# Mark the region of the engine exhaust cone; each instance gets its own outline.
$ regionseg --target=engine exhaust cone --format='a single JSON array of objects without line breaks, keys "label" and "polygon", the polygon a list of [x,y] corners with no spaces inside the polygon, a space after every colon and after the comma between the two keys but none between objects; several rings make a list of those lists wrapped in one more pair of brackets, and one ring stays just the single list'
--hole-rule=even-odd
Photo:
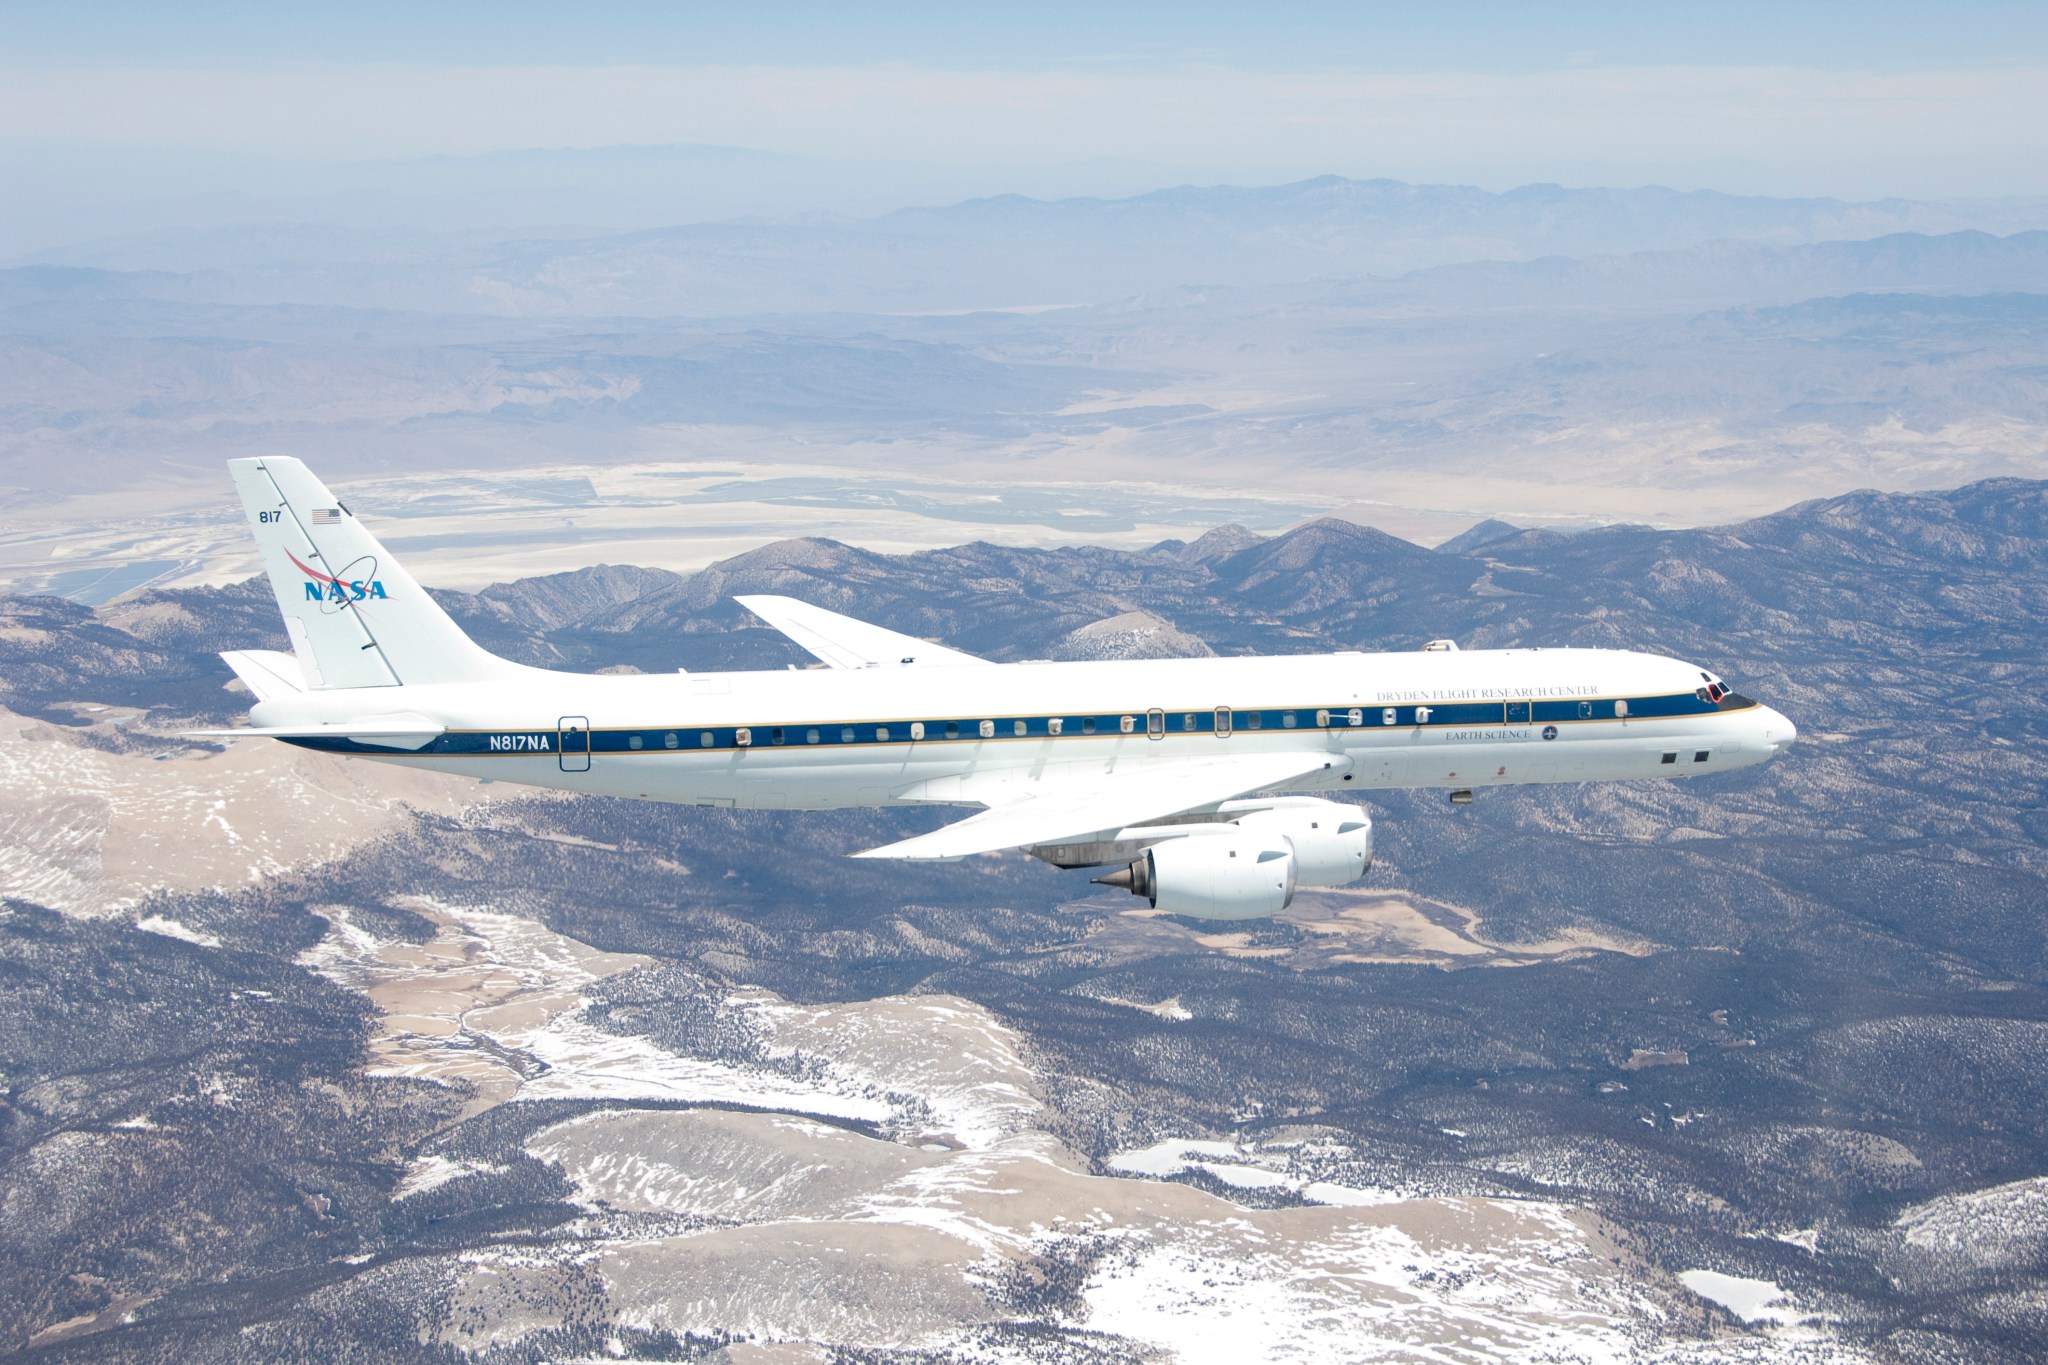
[{"label": "engine exhaust cone", "polygon": [[1134,895],[1146,897],[1156,902],[1151,864],[1151,855],[1149,851],[1122,870],[1092,880],[1092,884],[1100,884],[1125,889]]}]

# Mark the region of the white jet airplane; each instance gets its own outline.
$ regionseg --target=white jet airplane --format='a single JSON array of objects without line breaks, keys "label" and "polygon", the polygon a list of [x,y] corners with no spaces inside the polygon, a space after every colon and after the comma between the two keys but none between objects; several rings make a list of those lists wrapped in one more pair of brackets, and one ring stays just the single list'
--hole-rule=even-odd
[{"label": "white jet airplane", "polygon": [[1169,911],[1211,919],[1255,918],[1282,910],[1300,886],[1341,886],[1365,875],[1372,858],[1370,817],[1357,805],[1297,793],[1440,786],[1462,805],[1482,786],[1686,776],[1761,763],[1794,743],[1794,724],[1691,663],[1642,653],[1579,649],[1462,650],[1442,640],[1411,653],[999,664],[780,596],[736,599],[823,662],[826,670],[658,675],[580,675],[517,665],[480,649],[298,459],[230,460],[293,648],[222,655],[255,697],[251,728],[198,732],[210,738],[272,737],[309,749],[581,793],[751,809],[940,804],[984,808],[945,827],[855,856],[936,861],[1017,848],[1064,868],[1126,865],[1106,879]]}]

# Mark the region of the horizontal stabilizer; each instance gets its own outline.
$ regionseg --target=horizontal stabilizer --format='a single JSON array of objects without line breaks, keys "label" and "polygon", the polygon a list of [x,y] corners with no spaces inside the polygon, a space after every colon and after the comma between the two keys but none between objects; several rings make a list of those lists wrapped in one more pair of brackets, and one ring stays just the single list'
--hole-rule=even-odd
[{"label": "horizontal stabilizer", "polygon": [[789,597],[770,595],[747,595],[733,599],[826,664],[838,669],[946,665],[988,665],[988,660],[851,618]]},{"label": "horizontal stabilizer", "polygon": [[184,737],[223,740],[249,738],[312,739],[338,739],[399,750],[416,751],[447,732],[445,726],[415,712],[354,718],[348,721],[322,724],[187,731]]},{"label": "horizontal stabilizer", "polygon": [[932,832],[859,853],[856,857],[913,860],[948,860],[1005,849],[1081,841],[1277,786],[1348,763],[1342,756],[1326,753],[1283,753],[1149,763],[1126,772],[1034,783],[1039,789]]},{"label": "horizontal stabilizer", "polygon": [[279,651],[253,650],[223,652],[220,656],[259,702],[301,693],[306,690],[307,680],[296,655]]}]

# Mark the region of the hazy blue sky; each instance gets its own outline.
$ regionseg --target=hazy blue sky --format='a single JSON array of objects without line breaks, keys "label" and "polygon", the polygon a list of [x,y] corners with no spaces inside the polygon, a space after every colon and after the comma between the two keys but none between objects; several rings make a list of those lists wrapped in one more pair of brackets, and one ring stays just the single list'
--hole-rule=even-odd
[{"label": "hazy blue sky", "polygon": [[[0,9],[0,155],[76,159],[74,179],[142,152],[317,161],[471,154],[509,148],[694,143],[742,146],[837,160],[1016,166],[1107,162],[1129,167],[1132,179],[1275,181],[1327,172],[1508,186],[1540,179],[1860,197],[2048,194],[2048,3],[1882,4],[1029,5],[625,4],[17,4]],[[65,183],[43,179],[37,192],[64,195]]]},{"label": "hazy blue sky", "polygon": [[320,7],[265,4],[43,3],[8,3],[3,41],[28,63],[262,66],[280,62],[422,62],[435,64],[630,63],[801,65],[898,62],[969,69],[1122,66],[1210,62],[1272,70],[1525,72],[1590,61],[1628,65],[1789,65],[1883,71],[2034,64],[2048,54],[2048,24],[2041,4],[1490,3],[1321,5],[1177,3],[988,5],[803,3],[357,3]]}]

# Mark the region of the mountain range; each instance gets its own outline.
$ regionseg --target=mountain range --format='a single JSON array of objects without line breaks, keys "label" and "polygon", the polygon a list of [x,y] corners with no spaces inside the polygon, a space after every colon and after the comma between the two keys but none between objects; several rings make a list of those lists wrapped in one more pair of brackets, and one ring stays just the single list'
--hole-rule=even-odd
[{"label": "mountain range", "polygon": [[[2048,483],[2003,478],[1940,493],[1848,493],[1725,527],[1528,530],[1497,519],[1433,550],[1336,518],[1266,538],[1231,527],[1137,552],[971,546],[893,557],[823,541],[782,542],[690,575],[613,565],[438,596],[484,644],[528,661],[574,667],[779,667],[801,658],[729,597],[779,591],[1001,659],[1077,653],[1408,649],[1447,635],[1467,646],[1620,645],[1694,657],[1799,722],[1800,745],[1767,768],[1678,782],[1500,790],[1458,809],[1431,792],[1371,794],[1382,858],[1366,885],[1235,933],[1146,915],[1022,857],[882,870],[839,855],[933,822],[928,812],[736,813],[588,799],[504,801],[463,815],[407,814],[324,864],[56,912],[15,895],[0,923],[0,1293],[11,1346],[39,1359],[261,1358],[317,1340],[389,1359],[520,1359],[618,1349],[673,1357],[776,1331],[858,1358],[914,1349],[863,1308],[873,1293],[974,1329],[915,1349],[1119,1359],[1163,1349],[1148,1323],[1212,1321],[1150,1270],[1181,1256],[1253,1294],[1254,1263],[1174,1242],[1121,1192],[1146,1178],[1189,1190],[1185,1226],[1240,1223],[1278,1240],[1372,1190],[1420,1248],[1424,1214],[1514,1209],[1594,1230],[1613,1283],[1577,1241],[1556,1244],[1597,1320],[1625,1324],[1638,1349],[1712,1360],[1781,1357],[2020,1361],[2039,1355],[2048,1221],[2048,931],[2043,925],[2048,764],[2034,699],[2048,623]],[[28,730],[0,758],[67,751],[130,764],[135,781],[203,782],[211,752],[174,734],[239,710],[214,649],[281,646],[263,585],[133,595],[97,610],[46,598],[5,602],[0,702]],[[984,1205],[982,1271],[938,1270],[964,1201],[998,1186],[1035,1211],[1025,1174],[1071,1162],[1109,1214],[1021,1252]],[[1491,1286],[1559,1312],[1507,1240],[1411,1260],[1402,1300],[1472,1314]],[[984,1050],[1015,1111],[967,1107],[917,1037]],[[1327,1317],[1358,1343],[1402,1340],[1400,1320],[1341,1297],[1277,1314],[1293,1333]],[[1778,1294],[1781,1324],[1701,1306],[1705,1272]],[[423,956],[443,991],[481,991],[450,1028],[402,1020],[459,1007],[406,993]],[[833,1154],[834,1188],[780,1184],[777,1205],[733,1199]],[[857,1194],[874,1162],[954,1161],[945,1171]],[[833,1271],[818,1230],[870,1253],[865,1279]],[[801,1312],[758,1267],[773,1265],[835,1306]],[[755,1274],[736,1286],[711,1248],[746,1243]],[[15,816],[14,845],[34,850],[47,833]]]},{"label": "mountain range", "polygon": [[[811,265],[771,255],[737,266],[661,237],[533,248],[538,254],[464,266],[374,264],[358,282],[320,283],[346,263],[226,276],[39,266],[0,273],[0,480],[26,496],[73,492],[282,445],[362,469],[560,463],[568,446],[597,464],[698,441],[782,443],[790,430],[828,449],[884,441],[907,464],[1009,469],[1226,482],[1253,455],[1277,488],[1336,487],[1355,498],[1442,507],[1419,465],[1483,480],[1549,449],[1549,492],[1516,475],[1484,513],[1526,508],[1673,521],[1681,500],[1638,495],[1642,451],[1660,451],[1654,483],[1725,507],[1870,481],[1926,487],[1973,476],[2036,473],[2044,341],[2039,299],[2048,287],[2048,235],[1957,233],[1785,246],[1723,242],[1635,255],[1449,265],[1390,279],[1170,288],[1054,313],[899,317],[871,313],[715,319],[574,310],[689,311],[698,276],[729,292],[720,308],[831,305],[793,296]],[[890,250],[888,268],[948,289],[943,251]],[[960,258],[966,288],[1019,277],[1006,265]],[[856,292],[877,280],[839,263],[817,278]]]}]

